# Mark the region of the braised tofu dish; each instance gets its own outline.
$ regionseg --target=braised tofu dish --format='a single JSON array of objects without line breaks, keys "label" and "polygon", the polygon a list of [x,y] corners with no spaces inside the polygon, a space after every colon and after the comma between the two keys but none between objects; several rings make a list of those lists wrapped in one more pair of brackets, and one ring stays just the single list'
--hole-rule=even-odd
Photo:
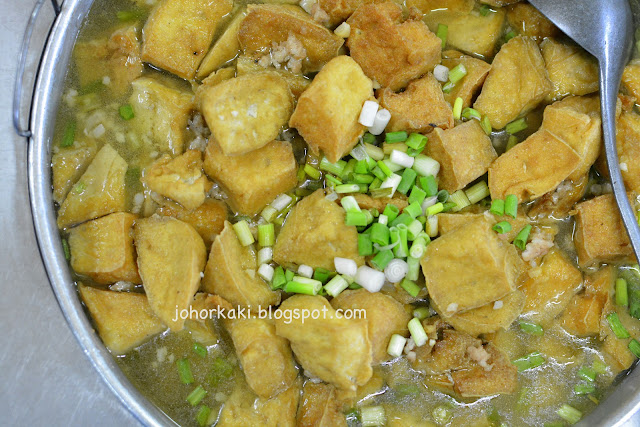
[{"label": "braised tofu dish", "polygon": [[[78,37],[61,99],[52,151],[52,189],[61,241],[81,300],[97,334],[135,388],[181,426],[561,426],[578,423],[602,402],[640,358],[640,270],[613,196],[603,151],[597,62],[524,0],[485,0],[301,0],[96,0]],[[633,59],[625,69],[617,104],[617,143],[621,169],[630,202],[640,217],[640,59]]]}]

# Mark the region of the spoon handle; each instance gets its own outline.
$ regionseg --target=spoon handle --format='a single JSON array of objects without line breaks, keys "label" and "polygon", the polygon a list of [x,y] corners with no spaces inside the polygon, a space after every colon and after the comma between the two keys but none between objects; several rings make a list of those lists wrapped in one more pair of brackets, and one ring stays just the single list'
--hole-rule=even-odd
[{"label": "spoon handle", "polygon": [[607,57],[600,63],[600,91],[602,122],[604,144],[609,173],[614,194],[619,207],[623,222],[629,236],[636,258],[640,261],[640,230],[636,216],[627,196],[619,164],[616,139],[616,114],[617,96],[621,74],[621,70],[612,70]]}]

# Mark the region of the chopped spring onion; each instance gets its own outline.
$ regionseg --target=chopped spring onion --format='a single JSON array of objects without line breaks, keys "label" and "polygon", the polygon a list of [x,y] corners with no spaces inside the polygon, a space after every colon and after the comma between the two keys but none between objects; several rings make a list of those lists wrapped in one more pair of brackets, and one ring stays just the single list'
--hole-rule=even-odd
[{"label": "chopped spring onion", "polygon": [[385,276],[388,281],[392,283],[397,283],[404,279],[408,272],[408,264],[404,260],[398,259],[392,259],[386,266],[384,269]]},{"label": "chopped spring onion", "polygon": [[275,271],[273,267],[271,265],[267,264],[261,264],[259,268],[258,269],[258,275],[268,282],[271,282],[274,276]]},{"label": "chopped spring onion", "polygon": [[414,258],[420,259],[424,254],[426,251],[427,244],[427,240],[423,237],[419,237],[414,240],[409,252],[409,255]]},{"label": "chopped spring onion", "polygon": [[369,143],[364,143],[364,146],[366,151],[370,158],[371,159],[377,162],[378,161],[382,160],[384,157],[384,153],[382,149],[381,148]]},{"label": "chopped spring onion", "polygon": [[596,389],[595,385],[591,383],[579,383],[574,386],[574,392],[578,395],[584,395],[593,393]]},{"label": "chopped spring onion", "polygon": [[508,32],[505,36],[505,41],[507,42],[513,38],[517,36],[516,32],[512,30],[513,31]]},{"label": "chopped spring onion", "polygon": [[526,224],[520,231],[517,235],[513,242],[514,245],[519,249],[523,251],[525,250],[529,237],[532,227],[530,224]]},{"label": "chopped spring onion", "polygon": [[347,212],[345,219],[345,224],[349,226],[364,226],[368,225],[367,217],[364,212]]},{"label": "chopped spring onion", "polygon": [[446,46],[448,34],[448,26],[443,24],[438,24],[436,34],[437,37],[441,39],[442,43],[442,48],[443,50]]},{"label": "chopped spring onion", "polygon": [[67,239],[62,238],[62,245],[65,258],[67,261],[70,260],[71,256],[70,248]]},{"label": "chopped spring onion", "polygon": [[394,248],[394,253],[397,258],[404,258],[408,256],[408,226],[404,224],[400,224],[396,227],[398,231],[399,242]]},{"label": "chopped spring onion", "polygon": [[289,269],[288,268],[285,272],[285,277],[287,282],[292,281],[295,276],[295,272]]},{"label": "chopped spring onion", "polygon": [[511,231],[512,227],[510,223],[506,221],[502,221],[497,223],[491,228],[495,231],[500,234],[504,234],[507,233]]},{"label": "chopped spring onion", "polygon": [[450,211],[457,206],[456,203],[452,202],[448,202],[443,204],[443,212],[448,212]]},{"label": "chopped spring onion", "polygon": [[337,296],[349,286],[349,283],[340,275],[336,275],[324,286],[324,290],[328,293],[327,294],[333,297]]},{"label": "chopped spring onion", "polygon": [[125,10],[121,11],[118,11],[116,15],[119,21],[124,22],[132,21],[137,20],[142,18],[144,14],[141,10]]},{"label": "chopped spring onion", "polygon": [[421,307],[417,307],[417,308],[413,310],[413,317],[420,319],[418,320],[423,320],[429,317],[431,317],[431,310],[427,307],[423,306]]},{"label": "chopped spring onion", "polygon": [[364,143],[373,144],[375,144],[376,143],[376,139],[374,135],[369,132],[365,132],[362,138]]},{"label": "chopped spring onion", "polygon": [[[413,241],[418,238],[419,235],[424,232],[423,224],[417,219],[414,220],[414,221],[410,223],[407,227],[407,231],[408,239],[409,241]],[[419,209],[419,205],[416,204],[418,207]]]},{"label": "chopped spring onion", "polygon": [[619,276],[626,280],[627,284],[629,314],[636,319],[640,319],[640,275],[636,266],[635,268],[627,268],[619,270]]},{"label": "chopped spring onion", "polygon": [[390,339],[387,349],[387,353],[393,357],[400,357],[402,354],[407,341],[406,338],[398,334],[393,334]]},{"label": "chopped spring onion", "polygon": [[471,204],[466,194],[463,190],[459,190],[450,195],[450,198],[451,202],[455,203],[456,205],[452,210],[455,212],[459,211],[464,208],[470,205]]},{"label": "chopped spring onion", "polygon": [[331,163],[326,157],[323,157],[319,165],[320,170],[334,174],[338,176],[341,176],[347,164],[343,159],[335,163]]},{"label": "chopped spring onion", "polygon": [[403,171],[399,185],[398,183],[397,191],[405,195],[406,195],[413,186],[417,177],[417,173],[412,169],[408,168]]},{"label": "chopped spring onion", "polygon": [[439,232],[439,221],[437,216],[433,215],[434,216],[428,216],[427,218],[426,227],[426,231],[428,235],[428,236],[432,238],[437,236]]},{"label": "chopped spring onion", "polygon": [[389,224],[388,223],[388,217],[385,215],[384,214],[380,214],[378,218],[378,223],[385,225]]},{"label": "chopped spring onion", "polygon": [[407,141],[408,137],[408,133],[404,131],[399,131],[395,132],[387,132],[385,135],[385,142],[389,144],[390,144]]},{"label": "chopped spring onion", "polygon": [[211,363],[211,372],[207,378],[209,383],[215,386],[228,379],[232,377],[233,373],[233,365],[229,361],[224,358],[220,357],[216,357]]},{"label": "chopped spring onion", "polygon": [[509,134],[513,135],[523,130],[527,129],[528,125],[525,118],[521,118],[519,119],[507,124],[505,127],[505,131]]},{"label": "chopped spring onion", "polygon": [[508,151],[514,147],[518,144],[518,138],[513,135],[510,135],[508,141],[506,145],[505,151]]},{"label": "chopped spring onion", "polygon": [[503,216],[505,211],[505,204],[504,200],[500,199],[496,199],[492,201],[490,209],[490,213],[497,216]]},{"label": "chopped spring onion", "polygon": [[330,271],[325,269],[321,267],[319,267],[314,270],[312,278],[316,280],[320,281],[324,284],[328,281],[332,274]]},{"label": "chopped spring onion", "polygon": [[443,405],[437,405],[433,410],[431,415],[436,424],[441,425],[445,425],[451,420],[452,416],[451,410],[447,406]]},{"label": "chopped spring onion", "polygon": [[275,242],[275,233],[273,224],[264,224],[258,226],[258,241],[260,246],[265,247],[269,246],[273,246]]},{"label": "chopped spring onion", "polygon": [[273,260],[273,248],[271,247],[264,247],[258,251],[258,265],[269,263]]},{"label": "chopped spring onion", "polygon": [[60,147],[69,147],[73,145],[75,140],[76,129],[77,125],[75,121],[70,121],[65,128],[62,139],[60,143]]},{"label": "chopped spring onion", "polygon": [[255,242],[255,240],[248,224],[246,220],[241,220],[233,225],[233,228],[240,242],[244,246],[248,246]]},{"label": "chopped spring onion", "polygon": [[481,114],[476,110],[472,108],[468,107],[467,107],[462,110],[462,118],[464,118],[468,120],[473,118],[479,120],[480,122],[481,118]]},{"label": "chopped spring onion", "polygon": [[[326,173],[324,177],[327,182],[327,186],[332,188],[336,186],[336,185],[340,185],[344,183],[340,180],[340,179]],[[335,193],[331,193],[331,194],[336,196],[332,201],[337,199],[337,194]]]},{"label": "chopped spring onion", "polygon": [[421,151],[425,147],[428,140],[429,139],[425,136],[421,134],[417,133],[412,133],[408,138],[405,144],[410,148]]},{"label": "chopped spring onion", "polygon": [[578,377],[591,382],[594,382],[597,374],[596,371],[589,367],[583,367],[579,369],[577,373]]},{"label": "chopped spring onion", "polygon": [[405,168],[411,168],[414,163],[414,158],[401,151],[397,150],[392,150],[390,158],[392,162],[401,166]]},{"label": "chopped spring onion", "polygon": [[366,160],[368,156],[368,155],[363,145],[362,144],[358,144],[351,150],[350,154],[357,163],[357,161]]},{"label": "chopped spring onion", "polygon": [[[373,224],[372,223],[370,235],[372,243],[377,243],[378,245],[385,246],[389,244],[389,228],[385,225],[378,222]],[[351,274],[350,275],[354,276],[355,272]]]},{"label": "chopped spring onion", "polygon": [[518,204],[518,197],[512,194],[510,194],[506,196],[504,205],[504,209],[505,215],[511,216],[512,218],[516,218],[517,214]]},{"label": "chopped spring onion", "polygon": [[463,106],[463,99],[459,97],[458,96],[454,102],[453,111],[453,115],[454,119],[459,120],[461,119],[462,110]]},{"label": "chopped spring onion", "polygon": [[465,193],[470,203],[473,204],[477,203],[490,195],[490,192],[486,181],[482,180],[475,184],[466,190],[465,189]]},{"label": "chopped spring onion", "polygon": [[520,328],[523,331],[533,335],[542,336],[544,335],[544,332],[543,327],[535,323],[522,321],[518,323]]},{"label": "chopped spring onion", "polygon": [[484,116],[480,123],[481,126],[485,133],[490,136],[492,132],[492,126],[489,118],[487,117],[489,116]]},{"label": "chopped spring onion", "polygon": [[271,281],[271,286],[270,286],[272,290],[282,289],[286,283],[287,281],[284,271],[284,269],[280,266],[279,266],[275,268],[273,277]]},{"label": "chopped spring onion", "polygon": [[126,105],[122,105],[119,109],[119,113],[121,117],[125,120],[130,120],[134,118],[134,112],[132,106],[129,104],[124,104]]},{"label": "chopped spring onion", "polygon": [[389,250],[384,250],[379,252],[378,252],[370,262],[375,268],[381,271],[384,270],[394,257],[393,251]]},{"label": "chopped spring onion", "polygon": [[448,94],[452,91],[455,86],[455,84],[450,81],[448,81],[442,88],[443,93],[447,93]]},{"label": "chopped spring onion", "polygon": [[306,174],[305,169],[305,165],[302,165],[298,168],[297,175],[298,182],[301,182],[305,181],[307,175]]},{"label": "chopped spring onion", "polygon": [[294,201],[292,197],[286,194],[281,194],[269,205],[271,206],[277,211],[279,212],[286,208],[286,207],[290,205],[290,203]]},{"label": "chopped spring onion", "polygon": [[356,193],[360,191],[360,187],[359,184],[344,184],[340,185],[337,185],[334,189],[335,192],[340,194],[349,193]]},{"label": "chopped spring onion", "polygon": [[381,162],[383,162],[391,172],[397,172],[403,169],[403,167],[399,165],[396,164],[389,159],[385,159]]},{"label": "chopped spring onion", "polygon": [[379,188],[375,189],[371,188],[370,191],[371,197],[375,199],[376,198],[381,198],[385,197],[390,198],[392,195],[393,188]]},{"label": "chopped spring onion", "polygon": [[607,365],[597,358],[592,364],[592,368],[596,373],[601,374],[606,374],[607,372]]},{"label": "chopped spring onion", "polygon": [[438,202],[444,203],[449,200],[450,196],[448,191],[443,189],[439,191],[438,190],[437,197]]},{"label": "chopped spring onion", "polygon": [[361,212],[361,210],[356,200],[353,196],[347,196],[342,198],[340,202],[342,206],[345,210],[347,212]]},{"label": "chopped spring onion", "polygon": [[454,84],[458,82],[467,75],[467,71],[465,66],[461,63],[460,63],[450,70],[449,75],[449,81]]},{"label": "chopped spring onion", "polygon": [[437,182],[434,175],[427,175],[419,178],[419,182],[421,187],[426,193],[428,197],[436,196],[438,191]]},{"label": "chopped spring onion", "polygon": [[404,279],[401,283],[400,285],[407,293],[413,297],[417,297],[419,293],[421,288],[414,282],[410,280],[406,279]]},{"label": "chopped spring onion", "polygon": [[194,382],[194,378],[191,370],[189,362],[186,358],[182,358],[176,362],[179,376],[182,383],[185,384],[190,384]]},{"label": "chopped spring onion", "polygon": [[202,405],[198,410],[198,411],[196,415],[196,420],[198,424],[200,427],[204,427],[208,425],[208,420],[211,414],[211,410],[208,406],[204,405]]},{"label": "chopped spring onion", "polygon": [[401,176],[394,173],[386,179],[381,185],[380,189],[388,188],[392,189],[391,190],[391,194],[387,197],[392,197],[399,185],[402,180]]},{"label": "chopped spring onion", "polygon": [[370,237],[370,234],[358,234],[358,251],[360,256],[369,256],[373,254],[373,244]]},{"label": "chopped spring onion", "polygon": [[383,133],[391,118],[391,113],[386,109],[380,109],[376,114],[374,119],[374,123],[369,127],[369,132],[373,135],[379,135]]},{"label": "chopped spring onion", "polygon": [[292,281],[290,281],[286,284],[284,288],[285,292],[291,293],[295,293],[311,295],[317,295],[322,288],[322,282],[312,279],[300,276],[295,276]]},{"label": "chopped spring onion", "polygon": [[633,353],[636,358],[640,358],[640,343],[636,339],[632,339],[629,343],[628,346],[629,350]]},{"label": "chopped spring onion", "polygon": [[297,272],[300,276],[308,278],[312,278],[313,276],[314,271],[312,267],[304,264],[303,264],[298,267]]},{"label": "chopped spring onion", "polygon": [[379,103],[372,101],[368,100],[364,102],[358,121],[364,126],[369,127],[374,125],[376,114],[379,107]]},{"label": "chopped spring onion", "polygon": [[[402,212],[407,214],[412,218],[416,218],[421,215],[422,215],[423,212],[420,204],[416,202],[414,202],[406,207]],[[410,223],[406,224],[409,225]]]},{"label": "chopped spring onion", "polygon": [[378,161],[377,164],[381,171],[388,177],[392,175],[394,173],[384,161]]},{"label": "chopped spring onion", "polygon": [[383,214],[387,217],[389,222],[393,221],[397,218],[399,213],[399,209],[396,205],[392,204],[387,204],[383,212]]},{"label": "chopped spring onion", "polygon": [[386,424],[386,416],[385,412],[384,407],[380,406],[373,406],[369,407],[364,407],[360,409],[361,415],[361,421],[363,427],[383,426]]},{"label": "chopped spring onion", "polygon": [[427,343],[428,337],[419,319],[414,318],[409,321],[408,326],[409,331],[415,343],[416,347],[419,347]]},{"label": "chopped spring onion", "polygon": [[351,30],[351,29],[350,25],[346,22],[342,22],[334,31],[334,32],[337,36],[342,38],[345,39],[349,37]]},{"label": "chopped spring onion", "polygon": [[191,404],[191,406],[195,406],[200,403],[205,396],[206,396],[207,392],[201,385],[198,385],[187,397],[186,399],[189,404]]},{"label": "chopped spring onion", "polygon": [[519,358],[512,361],[513,365],[515,365],[519,372],[535,368],[540,366],[544,364],[547,360],[538,352],[533,352],[529,354]]},{"label": "chopped spring onion", "polygon": [[570,424],[576,424],[582,417],[582,412],[571,406],[567,404],[563,404],[561,408],[556,411],[558,415]]},{"label": "chopped spring onion", "polygon": [[385,280],[385,276],[383,272],[373,269],[367,266],[360,266],[357,271],[354,281],[359,285],[366,289],[370,292],[377,292],[381,289],[384,284]]},{"label": "chopped spring onion", "polygon": [[440,65],[436,65],[433,71],[434,76],[436,80],[442,83],[447,82],[449,77],[449,68],[443,65],[438,64]]},{"label": "chopped spring onion", "polygon": [[267,205],[262,211],[260,215],[264,219],[269,222],[273,221],[276,217],[278,213],[279,212],[270,205]]},{"label": "chopped spring onion", "polygon": [[628,292],[627,281],[622,278],[617,278],[615,284],[615,296],[616,304],[622,306],[628,306]]},{"label": "chopped spring onion", "polygon": [[426,213],[427,208],[428,208],[438,203],[438,199],[437,196],[431,196],[433,197],[429,197],[424,200],[421,206],[424,214],[425,211]]},{"label": "chopped spring onion", "polygon": [[208,352],[206,347],[197,342],[194,342],[193,347],[194,352],[199,356],[203,358],[207,356]]},{"label": "chopped spring onion", "polygon": [[[434,177],[437,176],[440,170],[440,164],[435,160],[427,156],[420,154],[414,158],[414,162],[412,167],[418,175],[426,177],[426,176],[430,176]],[[427,191],[427,189],[423,187],[424,190]]]},{"label": "chopped spring onion", "polygon": [[408,200],[409,204],[415,203],[422,204],[422,203],[425,199],[427,195],[427,193],[417,185],[414,185],[411,190]]},{"label": "chopped spring onion", "polygon": [[491,8],[486,4],[482,4],[479,9],[479,12],[481,16],[488,16],[489,12],[491,12]]},{"label": "chopped spring onion", "polygon": [[439,202],[432,206],[428,207],[425,213],[428,217],[429,216],[435,215],[443,211],[444,207],[443,203]]},{"label": "chopped spring onion", "polygon": [[407,259],[408,269],[409,269],[407,273],[406,278],[414,281],[418,279],[420,271],[420,260],[421,259],[410,256]]}]

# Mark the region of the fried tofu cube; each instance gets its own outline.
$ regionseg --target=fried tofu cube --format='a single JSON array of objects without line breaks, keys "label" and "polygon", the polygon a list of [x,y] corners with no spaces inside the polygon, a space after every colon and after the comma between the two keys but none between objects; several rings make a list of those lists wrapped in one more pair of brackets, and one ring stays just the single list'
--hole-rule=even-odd
[{"label": "fried tofu cube", "polygon": [[199,207],[205,201],[206,193],[211,185],[202,171],[202,153],[197,150],[188,150],[183,154],[173,159],[168,154],[162,157],[145,169],[142,181],[150,190],[154,191],[179,203],[188,210],[193,210]]},{"label": "fried tofu cube", "polygon": [[542,127],[572,147],[581,158],[577,167],[567,179],[578,181],[586,174],[599,156],[602,143],[601,121],[598,97],[576,97],[570,96],[545,108]]},{"label": "fried tofu cube", "polygon": [[440,61],[442,45],[441,40],[433,34],[421,20],[414,20],[410,19],[403,21],[401,7],[393,2],[387,1],[382,3],[366,4],[359,7],[346,22],[352,27],[347,42],[351,57],[361,66],[365,74],[370,78],[375,80],[383,87],[387,87],[394,91],[405,87],[412,80],[432,70]]},{"label": "fried tofu cube", "polygon": [[167,328],[151,309],[145,295],[136,293],[107,291],[94,288],[79,283],[78,288],[80,296],[90,313],[99,335],[106,347],[115,355],[122,355],[145,342],[149,338],[163,331]]},{"label": "fried tofu cube", "polygon": [[376,209],[379,213],[383,212],[387,205],[390,204],[394,205],[401,211],[405,209],[409,205],[408,201],[405,196],[400,193],[396,192],[393,198],[374,198],[368,195],[364,194],[354,194],[353,196],[361,209]]},{"label": "fried tofu cube", "polygon": [[57,224],[60,229],[64,229],[82,222],[100,217],[111,213],[125,211],[126,206],[125,193],[125,176],[128,166],[126,161],[107,143],[96,155],[78,181],[67,195],[58,212]]},{"label": "fried tofu cube", "polygon": [[237,355],[240,361],[245,377],[250,388],[261,398],[269,399],[286,390],[293,385],[298,374],[289,345],[288,340],[276,335],[275,326],[271,320],[256,318],[244,318],[226,321],[225,325],[229,331]]},{"label": "fried tofu cube", "polygon": [[637,99],[640,99],[640,61],[636,60],[633,60],[625,67],[622,78],[622,86],[626,91],[629,94]]},{"label": "fried tofu cube", "polygon": [[440,187],[450,192],[454,192],[464,187],[477,178],[485,174],[497,156],[490,139],[485,133],[477,120],[470,120],[451,129],[443,131],[437,127],[430,136],[426,150],[428,155],[439,162],[441,166],[439,177],[439,183]]},{"label": "fried tofu cube", "polygon": [[205,154],[204,169],[208,176],[220,183],[229,197],[228,201],[233,210],[250,216],[259,212],[278,195],[288,191],[295,187],[297,183],[297,164],[294,157],[291,144],[283,141],[273,141],[259,149],[243,155],[231,156],[225,155],[215,141],[210,141]]},{"label": "fried tofu cube", "polygon": [[249,5],[247,9],[247,15],[241,24],[238,34],[238,39],[244,54],[257,59],[274,54],[275,48],[278,44],[286,45],[292,35],[301,45],[303,49],[295,49],[295,52],[287,48],[287,54],[277,63],[288,61],[289,56],[295,59],[302,60],[302,72],[307,73],[321,70],[325,64],[338,55],[340,49],[344,43],[343,39],[315,21],[297,5],[261,4],[263,5]]},{"label": "fried tofu cube", "polygon": [[564,329],[571,334],[579,337],[592,336],[597,336],[600,332],[600,321],[602,312],[607,298],[602,295],[576,295],[572,300],[560,319],[561,324]]},{"label": "fried tofu cube", "polygon": [[188,309],[200,284],[200,275],[204,269],[206,260],[206,249],[201,237],[191,225],[170,217],[153,216],[153,217],[136,220],[133,236],[138,256],[137,262],[144,289],[152,309],[160,319],[174,331],[178,331],[183,329],[185,319],[177,315],[181,310]]},{"label": "fried tofu cube", "polygon": [[[491,229],[493,222],[486,218],[478,218],[459,228],[440,237],[427,246],[427,251],[420,261],[431,300],[449,316],[483,306],[504,297],[515,290],[518,285],[523,268],[523,263],[514,246],[503,240]],[[459,242],[466,242],[462,246]]]},{"label": "fried tofu cube", "polygon": [[85,223],[71,229],[68,240],[71,254],[71,265],[76,273],[88,276],[98,283],[103,284],[109,284],[121,281],[126,281],[138,284],[142,283],[138,271],[135,258],[136,258],[131,231],[136,215],[121,212],[108,215]]},{"label": "fried tofu cube", "polygon": [[333,426],[340,427],[347,427],[346,419],[341,409],[342,406],[336,396],[336,392],[335,387],[327,384],[319,383],[314,383],[309,381],[304,384],[301,404],[297,411],[298,425],[308,427],[312,426],[325,427]]},{"label": "fried tofu cube", "polygon": [[569,95],[586,95],[598,91],[599,87],[599,72],[597,60],[580,47],[574,44],[562,43],[552,38],[548,38],[541,44],[542,54],[545,62],[549,77],[553,87],[551,93],[548,95],[547,100],[557,100]]},{"label": "fried tofu cube", "polygon": [[139,29],[135,26],[130,26],[116,30],[107,38],[101,38],[86,42],[78,42],[74,49],[73,54],[80,86],[85,87],[100,82],[107,85],[116,97],[124,94],[130,89],[130,83],[142,74],[143,66],[140,54],[140,44],[137,33]]},{"label": "fried tofu cube", "polygon": [[574,234],[574,241],[578,257],[578,261],[581,267],[586,267],[603,262],[611,262],[629,258],[633,253],[629,239],[621,219],[613,194],[606,194],[581,203],[576,205],[576,226]]},{"label": "fried tofu cube", "polygon": [[202,61],[196,73],[196,78],[203,79],[237,57],[240,52],[240,45],[238,39],[238,34],[241,23],[246,16],[246,9],[243,8],[236,13],[226,27],[224,31],[216,41]]},{"label": "fried tofu cube", "polygon": [[456,99],[459,97],[463,100],[463,108],[470,107],[474,96],[481,87],[485,80],[491,68],[490,64],[482,60],[461,54],[455,51],[445,51],[443,55],[442,65],[452,69],[461,63],[465,68],[467,73],[453,88],[449,93],[444,93],[444,98],[450,105],[454,105]]},{"label": "fried tofu cube", "polygon": [[308,88],[311,83],[311,80],[300,74],[295,74],[285,69],[278,69],[270,67],[266,68],[260,65],[257,61],[246,56],[242,55],[236,60],[237,75],[240,76],[247,74],[259,72],[266,73],[273,73],[283,78],[287,83],[291,92],[296,99]]},{"label": "fried tofu cube", "polygon": [[236,70],[232,67],[225,68],[221,68],[214,72],[213,72],[206,77],[196,91],[197,93],[207,87],[214,86],[222,82],[230,79],[236,77]]},{"label": "fried tofu cube", "polygon": [[[438,214],[438,226],[439,234],[442,235],[446,234],[474,220],[485,216],[484,212],[463,211],[454,213],[446,212]],[[500,221],[505,221],[512,225],[512,229],[510,232],[500,235],[500,237],[507,241],[512,241],[523,227],[530,223],[529,217],[520,212],[516,218],[512,218],[508,216],[504,216],[500,218]]]},{"label": "fried tofu cube", "polygon": [[359,65],[350,56],[339,56],[328,63],[315,77],[306,91],[300,96],[295,110],[289,122],[289,126],[297,129],[300,134],[308,144],[312,153],[317,154],[322,150],[324,154],[331,162],[335,162],[351,151],[358,141],[365,129],[358,121],[364,102],[373,96],[373,88],[371,80],[365,76]]},{"label": "fried tofu cube", "polygon": [[494,129],[502,129],[510,122],[526,114],[536,107],[549,94],[553,87],[545,67],[545,63],[537,45],[532,38],[524,37],[516,37],[504,44],[494,59],[490,71],[485,81],[481,92],[474,104],[474,108],[488,117]]},{"label": "fried tofu cube", "polygon": [[540,266],[535,268],[529,272],[529,277],[520,289],[526,296],[525,306],[523,310],[523,314],[537,323],[548,324],[568,306],[571,300],[582,284],[583,279],[582,274],[566,257],[559,248],[554,247],[544,257]]},{"label": "fried tofu cube", "polygon": [[519,202],[536,199],[553,190],[575,171],[581,160],[580,155],[570,146],[545,129],[541,129],[496,159],[489,169],[488,182],[492,199],[499,198],[503,199],[509,194],[517,195]]},{"label": "fried tofu cube", "polygon": [[467,14],[471,12],[475,5],[475,0],[408,0],[405,5],[409,8],[414,7],[427,14],[433,11],[446,9],[447,11],[462,14]]},{"label": "fried tofu cube", "polygon": [[228,208],[225,203],[217,200],[207,199],[199,207],[193,210],[188,210],[176,203],[168,203],[159,208],[156,212],[160,215],[173,217],[189,224],[199,233],[207,247],[210,247],[217,235],[220,234],[224,227],[224,223],[227,219],[228,213]]},{"label": "fried tofu cube", "polygon": [[507,21],[512,29],[516,30],[518,34],[523,36],[532,37],[536,40],[540,41],[546,38],[554,37],[560,34],[559,29],[533,6],[527,3],[517,3],[507,7]]},{"label": "fried tofu cube", "polygon": [[632,112],[624,112],[617,121],[617,145],[620,167],[624,182],[628,191],[640,193],[640,162],[637,161],[640,159],[640,116]]},{"label": "fried tofu cube", "polygon": [[571,180],[565,180],[557,187],[555,191],[547,193],[535,200],[527,214],[531,218],[536,218],[546,216],[552,216],[556,218],[563,218],[568,216],[575,204],[583,199],[589,185],[589,175],[586,174],[575,181]]},{"label": "fried tofu cube", "polygon": [[206,87],[198,92],[200,108],[212,133],[225,155],[231,156],[249,153],[262,147],[275,139],[286,124],[293,110],[293,98],[285,79],[270,73],[259,73],[261,74],[246,75],[230,79],[211,87]]},{"label": "fried tofu cube", "polygon": [[131,124],[145,140],[154,145],[159,152],[180,155],[184,150],[185,136],[189,115],[193,108],[193,95],[189,92],[173,88],[163,84],[160,80],[149,77],[142,77],[132,83],[133,93],[130,99],[134,114]]},{"label": "fried tofu cube", "polygon": [[334,269],[334,257],[354,259],[359,266],[364,263],[363,257],[359,255],[357,247],[357,228],[345,225],[345,213],[343,208],[325,198],[324,190],[319,189],[296,204],[292,210],[277,237],[273,252],[273,257],[276,262],[282,265],[288,266],[305,264],[315,268]]},{"label": "fried tofu cube", "polygon": [[426,373],[428,375],[435,375],[448,374],[454,371],[462,369],[468,369],[472,363],[467,353],[467,348],[481,346],[483,341],[470,335],[460,331],[445,328],[442,332],[442,338],[437,341],[431,350],[428,346],[423,346],[416,349],[416,358],[412,365],[415,370]]},{"label": "fried tofu cube", "polygon": [[430,72],[420,79],[412,81],[402,93],[396,93],[389,88],[385,88],[379,92],[378,97],[381,107],[385,108],[391,112],[391,119],[387,127],[387,131],[397,131],[404,130],[408,132],[429,133],[436,127],[447,129],[454,127],[454,120],[451,106],[445,100],[440,84]]},{"label": "fried tofu cube", "polygon": [[61,204],[73,186],[86,170],[88,166],[96,155],[97,149],[96,143],[90,139],[75,141],[73,145],[69,147],[58,147],[53,149],[54,153],[52,156],[52,172],[53,198],[56,203]]},{"label": "fried tofu cube", "polygon": [[143,60],[188,80],[193,79],[199,66],[210,46],[217,28],[221,22],[223,17],[231,12],[233,7],[233,0],[228,0],[164,0],[152,12],[145,25],[143,33],[144,37],[142,53]]},{"label": "fried tofu cube", "polygon": [[256,255],[250,248],[242,246],[231,224],[226,220],[224,229],[215,240],[212,246],[207,263],[201,288],[206,292],[220,296],[231,303],[235,307],[253,308],[254,309],[261,308],[265,309],[280,302],[280,294],[271,290],[266,282],[255,274],[257,267]]},{"label": "fried tofu cube", "polygon": [[[367,322],[363,319],[348,319],[338,314],[323,296],[294,295],[283,302],[278,309],[281,315],[275,315],[276,334],[289,340],[292,350],[300,364],[308,373],[342,390],[355,391],[357,387],[366,384],[372,375],[372,349],[368,334]],[[307,313],[319,313],[303,320],[299,318],[290,318],[288,313],[302,312],[303,309]]]},{"label": "fried tofu cube", "polygon": [[435,32],[439,24],[448,25],[447,47],[459,50],[471,55],[478,56],[487,60],[493,56],[495,52],[497,43],[502,34],[506,14],[503,9],[491,10],[486,16],[476,13],[463,13],[447,10],[438,10],[426,15],[424,19],[431,30]]},{"label": "fried tofu cube", "polygon": [[606,356],[606,362],[614,371],[616,373],[630,368],[636,360],[636,357],[628,350],[628,339],[622,340],[611,334],[606,336],[602,348]]},{"label": "fried tofu cube", "polygon": [[515,393],[518,387],[518,374],[517,369],[500,349],[490,343],[481,348],[486,352],[489,357],[486,363],[490,364],[492,367],[489,371],[476,362],[470,369],[456,371],[451,373],[454,383],[454,388],[457,393],[464,397],[479,397],[490,396],[498,394],[510,394]]},{"label": "fried tofu cube", "polygon": [[396,301],[393,297],[379,293],[372,293],[363,289],[353,291],[344,291],[331,301],[333,307],[344,312],[348,310],[361,309],[366,310],[366,320],[368,324],[368,332],[372,347],[373,355],[372,363],[375,365],[390,359],[386,349],[392,334],[406,335],[408,331],[407,326],[411,316],[403,304]]}]

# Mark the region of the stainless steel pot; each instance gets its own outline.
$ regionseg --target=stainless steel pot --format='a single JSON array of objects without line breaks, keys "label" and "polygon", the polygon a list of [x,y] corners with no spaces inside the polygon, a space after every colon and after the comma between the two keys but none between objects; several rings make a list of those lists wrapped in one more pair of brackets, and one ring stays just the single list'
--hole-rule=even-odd
[{"label": "stainless steel pot", "polygon": [[[73,47],[83,21],[93,4],[93,0],[67,0],[60,6],[57,0],[51,2],[57,15],[51,27],[38,70],[30,111],[29,125],[26,129],[22,127],[20,113],[23,77],[30,37],[40,10],[47,1],[38,0],[28,25],[19,62],[14,103],[14,123],[18,133],[28,139],[28,173],[30,198],[35,230],[41,255],[52,287],[64,316],[83,350],[97,371],[117,397],[141,423],[151,426],[176,426],[175,422],[150,402],[129,382],[99,338],[82,306],[63,251],[55,217],[51,178],[51,147],[57,113]],[[640,425],[640,394],[640,369],[635,369],[626,376],[611,394],[579,425],[592,426],[607,426]],[[632,6],[638,6],[637,1],[632,1]],[[634,12],[640,11],[640,7],[634,7]]]}]

